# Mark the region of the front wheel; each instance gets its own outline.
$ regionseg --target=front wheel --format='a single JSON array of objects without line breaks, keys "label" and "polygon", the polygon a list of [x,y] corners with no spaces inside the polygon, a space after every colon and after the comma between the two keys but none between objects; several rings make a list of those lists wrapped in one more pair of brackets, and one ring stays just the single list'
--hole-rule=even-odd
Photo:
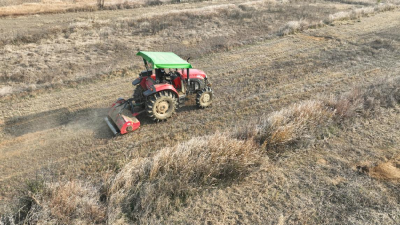
[{"label": "front wheel", "polygon": [[213,92],[211,88],[212,87],[207,87],[202,90],[198,92],[197,91],[196,101],[196,105],[200,108],[204,108],[208,107],[212,104],[213,96]]},{"label": "front wheel", "polygon": [[174,113],[177,106],[177,101],[175,96],[173,93],[166,91],[161,91],[149,97],[148,98],[146,102],[146,108],[149,115],[153,120],[158,122],[161,121],[165,120],[170,117],[171,117],[173,113]]}]

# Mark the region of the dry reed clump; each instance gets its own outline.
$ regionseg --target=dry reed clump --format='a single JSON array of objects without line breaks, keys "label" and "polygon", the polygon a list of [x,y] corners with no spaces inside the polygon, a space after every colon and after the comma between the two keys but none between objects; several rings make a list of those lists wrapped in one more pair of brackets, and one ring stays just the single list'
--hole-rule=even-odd
[{"label": "dry reed clump", "polygon": [[257,138],[263,146],[268,147],[285,144],[303,138],[309,138],[316,135],[319,131],[325,125],[330,123],[335,111],[332,110],[325,106],[324,102],[320,101],[305,101],[292,106],[270,114],[265,118],[257,128]]},{"label": "dry reed clump", "polygon": [[40,224],[50,223],[51,224],[81,224],[104,223],[106,218],[106,208],[99,200],[99,192],[97,187],[82,181],[69,181],[65,183],[56,183],[44,184],[41,191],[29,191],[23,203],[23,207],[28,207],[25,214],[19,217],[15,217],[15,221],[7,221],[11,224],[15,223]]},{"label": "dry reed clump", "polygon": [[383,12],[393,10],[399,7],[400,1],[396,0],[396,2],[384,4],[380,4],[376,6],[375,6],[374,10],[377,12]]},{"label": "dry reed clump", "polygon": [[391,4],[380,4],[374,7],[369,7],[357,8],[350,11],[343,12],[338,12],[334,14],[329,15],[329,17],[323,21],[311,23],[307,21],[303,20],[295,21],[290,21],[283,26],[279,30],[279,35],[283,36],[295,33],[301,31],[305,30],[311,27],[318,27],[323,25],[323,23],[329,24],[335,21],[354,19],[373,14],[377,12],[389,11],[394,9],[398,6]]},{"label": "dry reed clump", "polygon": [[395,182],[400,182],[400,155],[393,159],[386,162],[381,163],[376,166],[371,168],[369,171],[369,175],[373,177],[378,179],[389,180]]},{"label": "dry reed clump", "polygon": [[0,0],[0,7],[13,5],[17,5],[31,3],[39,3],[43,1],[44,0]]},{"label": "dry reed clump", "polygon": [[158,0],[149,0],[148,2],[147,0],[145,4],[149,6],[161,5],[164,3],[162,1]]},{"label": "dry reed clump", "polygon": [[376,114],[380,112],[381,107],[386,108],[393,108],[400,104],[400,77],[395,77],[375,84],[368,87],[363,91],[356,89],[337,98],[331,96],[330,98],[325,100],[325,104],[335,110],[335,119],[337,122],[342,121],[346,119],[352,118],[358,115],[367,116],[371,116]]},{"label": "dry reed clump", "polygon": [[[135,34],[149,35],[153,35],[163,30],[167,29],[171,27],[179,27],[191,22],[200,20],[204,23],[208,21],[211,21],[217,17],[223,16],[232,12],[232,11],[239,10],[234,4],[222,4],[224,5],[212,6],[208,6],[199,8],[180,10],[172,10],[168,12],[146,18],[142,18],[131,24],[136,27]],[[192,24],[190,28],[193,28],[194,25]]]},{"label": "dry reed clump", "polygon": [[400,77],[395,77],[397,78],[392,78],[387,80],[383,82],[379,82],[376,84],[370,86],[366,91],[364,95],[364,108],[370,110],[375,111],[381,107],[388,108],[392,108],[399,104],[400,104]]},{"label": "dry reed clump", "polygon": [[272,4],[270,3],[275,4],[278,2],[275,0],[261,0],[257,1],[252,1],[241,3],[237,6],[241,9],[245,11],[251,10],[255,10],[257,7]]},{"label": "dry reed clump", "polygon": [[193,138],[189,141],[170,148],[164,148],[152,157],[135,159],[126,165],[111,183],[108,212],[110,224],[123,224],[129,221],[144,223],[151,221],[155,222],[159,218],[185,204],[191,196],[205,189],[227,184],[239,180],[252,170],[250,169],[260,163],[260,154],[252,141],[237,140],[226,134],[217,133],[211,136]]},{"label": "dry reed clump", "polygon": [[13,88],[10,86],[3,86],[5,87],[1,87],[0,90],[0,97],[10,94],[13,92]]},{"label": "dry reed clump", "polygon": [[310,24],[306,21],[305,20],[302,20],[298,21],[290,21],[284,25],[284,26],[280,28],[279,34],[283,36],[286,35],[292,34],[306,29],[308,28]]},{"label": "dry reed clump", "polygon": [[364,101],[363,98],[363,93],[359,90],[361,89],[355,89],[351,91],[342,95],[337,98],[333,96],[330,96],[330,98],[325,99],[325,104],[330,107],[335,111],[334,119],[338,122],[340,122],[346,119],[352,118],[356,116],[358,112],[362,112],[363,108]]},{"label": "dry reed clump", "polygon": [[397,6],[392,4],[380,4],[374,7],[369,7],[357,8],[350,11],[343,12],[338,12],[334,14],[329,15],[328,19],[324,21],[327,23],[331,23],[335,21],[346,20],[353,19],[357,19],[361,17],[371,15],[377,12],[382,12],[392,10],[396,8],[397,8]]},{"label": "dry reed clump", "polygon": [[159,2],[161,1],[129,0],[113,0],[107,1],[102,4],[98,4],[98,0],[0,0],[0,17],[11,16],[16,16],[37,14],[50,13],[60,13],[82,11],[95,11],[99,9],[108,10],[125,9],[136,8],[148,5],[151,5],[152,2]]},{"label": "dry reed clump", "polygon": [[379,113],[380,107],[389,108],[393,108],[400,104],[400,78],[398,77],[370,86],[363,91],[357,88],[336,98],[332,96],[321,100],[304,101],[270,114],[261,119],[258,125],[243,128],[233,136],[242,139],[255,138],[265,148],[269,149],[279,145],[289,144],[297,140],[301,140],[313,138],[317,138],[324,135],[324,130],[327,126],[334,125],[339,125],[353,119],[358,116],[371,116]]},{"label": "dry reed clump", "polygon": [[71,181],[64,184],[56,184],[50,187],[51,191],[51,196],[48,201],[48,205],[51,213],[59,222],[68,224],[69,223],[97,223],[105,221],[105,207],[99,202],[98,193],[98,188],[82,182],[83,181]]}]

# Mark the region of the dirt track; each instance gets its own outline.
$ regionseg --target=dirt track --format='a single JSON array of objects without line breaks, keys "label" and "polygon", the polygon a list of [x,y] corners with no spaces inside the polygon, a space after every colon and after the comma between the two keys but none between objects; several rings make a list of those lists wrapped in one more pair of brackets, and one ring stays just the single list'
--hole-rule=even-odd
[{"label": "dirt track", "polygon": [[280,108],[290,103],[303,99],[316,98],[320,95],[338,94],[349,90],[356,86],[372,84],[374,80],[398,75],[400,71],[400,14],[398,10],[383,13],[367,18],[362,18],[360,22],[352,21],[277,39],[239,48],[232,51],[211,55],[192,62],[195,67],[203,69],[211,78],[216,99],[213,107],[205,110],[198,110],[192,106],[194,102],[180,109],[175,117],[164,123],[155,124],[144,116],[139,116],[142,126],[136,133],[114,138],[103,120],[109,105],[120,96],[130,97],[132,90],[131,81],[135,78],[138,71],[129,72],[125,77],[114,78],[80,86],[76,88],[66,88],[39,95],[33,98],[26,98],[0,103],[0,190],[3,198],[16,189],[16,184],[38,173],[48,175],[64,175],[68,177],[91,176],[103,169],[119,167],[121,162],[137,155],[147,155],[166,145],[172,145],[189,137],[212,133],[218,130],[228,130],[255,120],[257,116]]}]

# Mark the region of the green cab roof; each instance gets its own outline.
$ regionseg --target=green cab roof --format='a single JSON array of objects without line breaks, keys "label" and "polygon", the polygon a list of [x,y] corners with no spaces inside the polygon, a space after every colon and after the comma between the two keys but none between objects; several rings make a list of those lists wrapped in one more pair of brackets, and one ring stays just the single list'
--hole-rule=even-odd
[{"label": "green cab roof", "polygon": [[137,55],[142,57],[148,62],[152,63],[153,65],[153,69],[160,68],[178,68],[176,69],[185,68],[192,68],[192,65],[185,60],[181,58],[177,55],[175,53],[169,52],[151,52],[141,51],[137,53]]}]

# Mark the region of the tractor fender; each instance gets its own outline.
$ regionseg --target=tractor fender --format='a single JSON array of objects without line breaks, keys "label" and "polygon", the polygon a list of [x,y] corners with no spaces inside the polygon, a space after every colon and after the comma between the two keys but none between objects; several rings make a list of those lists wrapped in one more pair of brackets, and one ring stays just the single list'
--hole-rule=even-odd
[{"label": "tractor fender", "polygon": [[177,91],[176,90],[173,86],[174,85],[168,84],[157,84],[153,85],[153,88],[149,89],[142,93],[146,97],[152,94],[162,91],[169,91],[173,92],[176,96],[177,97],[179,96]]},{"label": "tractor fender", "polygon": [[136,79],[132,82],[132,85],[136,85],[141,83],[142,77],[140,77]]}]

